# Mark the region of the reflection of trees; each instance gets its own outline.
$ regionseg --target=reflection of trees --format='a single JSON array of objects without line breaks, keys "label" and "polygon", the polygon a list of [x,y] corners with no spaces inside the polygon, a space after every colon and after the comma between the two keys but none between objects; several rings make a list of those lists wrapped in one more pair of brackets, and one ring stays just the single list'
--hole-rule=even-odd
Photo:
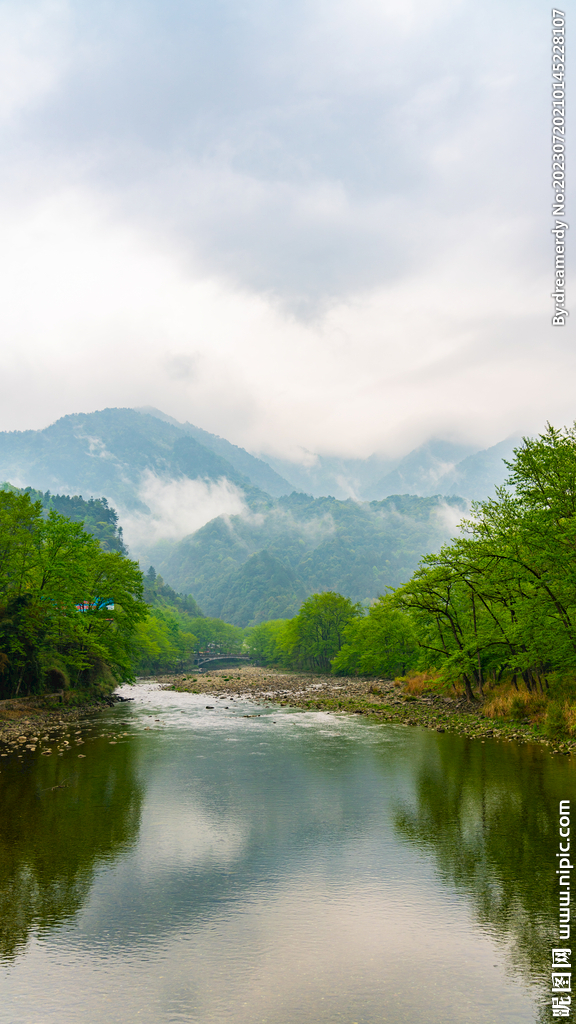
[{"label": "reflection of trees", "polygon": [[97,743],[90,747],[90,758],[80,764],[72,755],[64,759],[40,757],[33,774],[24,774],[14,765],[3,771],[0,795],[0,958],[11,959],[21,952],[30,934],[52,927],[75,915],[81,908],[89,893],[95,867],[98,861],[113,858],[135,840],[138,831],[142,793],[133,768],[133,744],[118,744],[112,756],[109,748],[99,757]]},{"label": "reflection of trees", "polygon": [[556,870],[559,800],[569,797],[571,782],[569,770],[537,747],[519,749],[496,743],[485,744],[447,736],[439,743],[427,746],[416,776],[416,809],[403,807],[396,812],[396,825],[399,832],[422,850],[433,852],[442,878],[471,898],[481,924],[497,939],[504,940],[509,947],[509,962],[532,984],[540,982],[549,993],[551,948],[560,944],[558,940],[558,894]]}]

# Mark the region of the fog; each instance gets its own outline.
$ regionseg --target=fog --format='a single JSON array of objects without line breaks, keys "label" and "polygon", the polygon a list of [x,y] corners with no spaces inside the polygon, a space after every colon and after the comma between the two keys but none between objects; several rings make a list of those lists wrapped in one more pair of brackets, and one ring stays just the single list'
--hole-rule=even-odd
[{"label": "fog", "polygon": [[214,481],[198,479],[163,479],[148,470],[144,475],[138,493],[138,498],[148,506],[149,514],[120,511],[120,522],[131,556],[137,558],[145,554],[147,549],[163,540],[177,541],[194,532],[218,515],[237,515],[246,510],[243,492],[225,478]]}]

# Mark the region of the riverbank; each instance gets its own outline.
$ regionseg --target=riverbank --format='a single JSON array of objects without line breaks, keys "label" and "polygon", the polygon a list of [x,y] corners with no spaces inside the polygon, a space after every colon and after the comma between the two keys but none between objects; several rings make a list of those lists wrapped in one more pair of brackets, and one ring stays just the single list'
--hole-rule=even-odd
[{"label": "riverbank", "polygon": [[464,697],[451,697],[428,691],[418,695],[405,692],[404,688],[389,680],[309,675],[248,666],[234,669],[222,669],[196,675],[192,674],[153,677],[165,689],[226,697],[250,697],[255,700],[311,710],[322,710],[338,713],[364,714],[372,720],[433,729],[439,732],[451,732],[477,739],[494,738],[504,741],[537,742],[560,754],[576,753],[576,740],[553,739],[543,734],[532,724],[485,718],[481,702],[470,702]]},{"label": "riverbank", "polygon": [[72,691],[66,695],[70,703],[58,695],[47,695],[35,697],[21,697],[0,701],[0,747],[6,750],[18,745],[33,750],[39,742],[40,734],[47,732],[52,733],[67,729],[85,716],[104,710],[115,703],[116,699],[112,697],[96,699],[91,695],[83,694],[77,691]]}]

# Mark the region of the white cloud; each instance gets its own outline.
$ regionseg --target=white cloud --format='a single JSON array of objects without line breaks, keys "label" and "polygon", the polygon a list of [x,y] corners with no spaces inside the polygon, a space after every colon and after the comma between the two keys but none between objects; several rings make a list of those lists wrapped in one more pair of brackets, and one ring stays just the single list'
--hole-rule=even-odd
[{"label": "white cloud", "polygon": [[69,7],[67,3],[56,0],[31,0],[5,0],[0,7],[0,123],[13,121],[16,116],[37,106],[51,94],[62,80],[69,64],[70,42]]},{"label": "white cloud", "polygon": [[232,4],[162,5],[121,0],[117,5],[7,4],[4,8],[6,38],[14,43],[14,99],[1,130],[6,157],[0,193],[4,230],[0,261],[5,298],[0,318],[3,394],[0,429],[39,427],[65,413],[119,405],[153,405],[249,448],[300,460],[311,452],[364,456],[375,450],[399,454],[435,434],[489,445],[510,434],[572,419],[575,367],[573,326],[554,333],[550,327],[551,253],[549,214],[545,20],[538,3],[476,6],[469,0],[415,0],[407,5],[352,0]]},{"label": "white cloud", "polygon": [[136,555],[162,540],[179,540],[195,531],[220,514],[233,515],[242,513],[246,507],[242,494],[236,486],[224,478],[214,481],[187,478],[164,480],[148,470],[144,473],[138,496],[149,508],[149,514],[138,514],[122,511],[122,522],[125,539],[131,551]]},{"label": "white cloud", "polygon": [[178,805],[171,807],[164,802],[150,811],[141,829],[135,869],[145,870],[148,877],[155,878],[159,875],[189,868],[199,869],[206,865],[223,867],[236,863],[245,851],[248,840],[248,831],[241,821],[223,815],[219,817],[199,804],[189,803],[184,807]]}]

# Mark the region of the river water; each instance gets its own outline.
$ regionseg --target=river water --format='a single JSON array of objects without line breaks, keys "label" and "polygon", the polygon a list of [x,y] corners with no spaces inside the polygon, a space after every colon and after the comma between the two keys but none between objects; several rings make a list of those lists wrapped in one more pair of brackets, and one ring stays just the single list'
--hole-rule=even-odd
[{"label": "river water", "polygon": [[52,756],[29,752],[0,760],[0,1021],[4,1024],[359,1024],[469,1024],[549,1021],[551,948],[558,945],[556,862],[559,799],[570,799],[574,776],[573,759],[551,755],[537,746],[474,740],[420,729],[370,723],[363,718],[258,706],[244,699],[214,699],[142,685],[120,691],[136,699],[88,720],[81,733],[63,733],[69,744],[51,742]]}]

